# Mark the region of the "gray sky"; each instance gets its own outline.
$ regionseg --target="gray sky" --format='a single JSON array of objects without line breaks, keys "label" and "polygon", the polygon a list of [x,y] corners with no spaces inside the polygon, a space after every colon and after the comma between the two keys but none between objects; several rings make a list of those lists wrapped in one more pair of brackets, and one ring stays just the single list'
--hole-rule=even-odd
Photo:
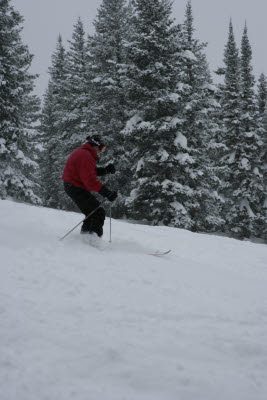
[{"label": "gray sky", "polygon": [[[267,9],[267,0],[192,0],[193,10],[195,21],[196,35],[200,40],[208,42],[207,56],[212,71],[221,65],[224,48],[226,42],[230,17],[233,21],[236,40],[239,46],[245,22],[247,20],[249,38],[252,46],[254,62],[254,72],[257,78],[261,72],[267,73],[267,25],[266,21]],[[36,93],[42,96],[47,86],[48,76],[47,71],[50,64],[52,54],[55,50],[57,38],[60,32],[65,43],[71,38],[74,24],[80,15],[84,24],[86,32],[94,32],[92,23],[97,13],[97,9],[102,1],[98,0],[12,0],[12,5],[25,17],[24,29],[22,34],[24,42],[29,46],[30,50],[35,56],[32,66],[32,72],[41,74],[36,83]],[[183,22],[186,0],[174,0],[173,13],[177,22]]]}]

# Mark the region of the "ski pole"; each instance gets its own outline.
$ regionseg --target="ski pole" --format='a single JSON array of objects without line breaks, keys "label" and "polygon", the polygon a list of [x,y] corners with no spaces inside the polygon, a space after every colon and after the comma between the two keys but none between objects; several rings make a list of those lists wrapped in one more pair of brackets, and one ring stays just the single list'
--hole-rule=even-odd
[{"label": "ski pole", "polygon": [[81,221],[73,228],[69,231],[66,235],[59,239],[61,241],[63,240],[72,232],[81,224],[86,220],[95,212],[105,203],[103,201],[99,206],[95,208],[92,212]]},{"label": "ski pole", "polygon": [[110,203],[110,238],[109,242],[111,243],[112,242],[111,237],[111,230],[112,232],[111,227],[112,225],[111,220],[112,210],[112,206]]}]

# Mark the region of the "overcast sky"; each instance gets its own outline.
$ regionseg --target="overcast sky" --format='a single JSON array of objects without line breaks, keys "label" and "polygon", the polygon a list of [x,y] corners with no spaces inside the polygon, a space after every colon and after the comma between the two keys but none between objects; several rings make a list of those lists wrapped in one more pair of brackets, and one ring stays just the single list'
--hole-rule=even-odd
[{"label": "overcast sky", "polygon": [[[199,39],[208,43],[207,56],[212,71],[221,65],[224,47],[227,39],[229,21],[232,16],[236,40],[239,46],[245,22],[247,20],[249,38],[253,49],[254,67],[254,72],[257,78],[262,71],[267,75],[267,0],[192,0],[193,10],[195,21],[196,34]],[[32,72],[40,74],[40,78],[36,81],[36,93],[42,96],[47,86],[48,76],[47,71],[50,64],[52,54],[55,50],[58,34],[62,34],[65,43],[71,38],[74,24],[80,15],[84,24],[86,32],[94,33],[92,23],[97,14],[97,9],[103,0],[12,0],[11,3],[25,18],[23,34],[23,40],[28,45],[31,52],[35,57],[32,66]],[[182,22],[187,0],[173,0],[173,13],[177,22]]]}]

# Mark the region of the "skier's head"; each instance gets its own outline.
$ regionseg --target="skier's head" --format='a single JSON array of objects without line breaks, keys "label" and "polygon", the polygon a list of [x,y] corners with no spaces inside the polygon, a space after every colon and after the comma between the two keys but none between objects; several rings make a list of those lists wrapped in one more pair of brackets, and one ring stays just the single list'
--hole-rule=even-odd
[{"label": "skier's head", "polygon": [[98,147],[99,150],[102,151],[106,148],[104,141],[101,135],[96,133],[90,133],[86,139],[88,143],[94,147]]}]

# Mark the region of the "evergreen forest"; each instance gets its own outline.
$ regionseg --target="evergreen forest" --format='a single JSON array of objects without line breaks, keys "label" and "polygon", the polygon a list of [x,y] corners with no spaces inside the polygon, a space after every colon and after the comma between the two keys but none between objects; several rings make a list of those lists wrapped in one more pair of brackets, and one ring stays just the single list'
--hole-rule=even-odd
[{"label": "evergreen forest", "polygon": [[42,100],[34,94],[34,83],[38,76],[29,73],[33,57],[21,36],[24,19],[12,6],[12,0],[0,0],[0,197],[65,210],[74,210],[74,206],[64,192],[61,176],[67,159],[71,152],[82,145],[89,133],[99,133],[105,138],[106,149],[101,155],[100,166],[112,162],[116,168],[116,174],[102,180],[120,194],[112,207],[113,216],[155,225],[163,225],[186,229],[191,231],[222,234],[239,239],[256,239],[267,243],[267,77],[263,74],[256,78],[253,71],[253,53],[249,38],[249,28],[245,22],[241,43],[236,43],[233,20],[229,21],[229,28],[225,35],[225,43],[216,73],[216,83],[206,55],[207,44],[198,39],[194,21],[194,14],[190,0],[185,5],[184,15],[174,20],[171,0],[103,0],[94,21],[94,34],[88,35],[81,18],[74,22],[72,37],[64,39],[59,35],[50,63],[48,84]]}]

